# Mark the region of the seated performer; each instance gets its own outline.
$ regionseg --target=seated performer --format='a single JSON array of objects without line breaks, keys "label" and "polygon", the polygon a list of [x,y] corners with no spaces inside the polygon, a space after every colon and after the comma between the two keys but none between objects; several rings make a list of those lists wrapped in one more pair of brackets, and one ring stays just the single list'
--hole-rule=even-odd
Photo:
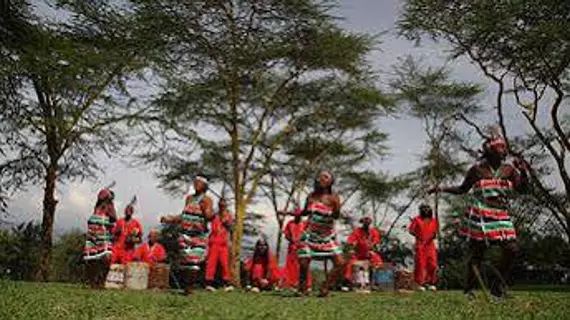
[{"label": "seated performer", "polygon": [[370,217],[365,217],[360,220],[362,226],[354,230],[347,239],[346,243],[351,247],[352,251],[349,262],[347,264],[345,271],[345,279],[350,283],[354,283],[353,272],[355,264],[360,261],[367,261],[370,269],[377,269],[383,267],[383,261],[380,255],[373,251],[375,247],[380,244],[380,232],[375,228],[370,227],[372,221]]},{"label": "seated performer", "polygon": [[218,205],[218,213],[211,222],[211,231],[208,244],[208,254],[206,266],[205,280],[207,285],[206,290],[211,291],[215,291],[214,284],[214,280],[218,265],[221,267],[223,285],[225,291],[232,291],[234,288],[230,284],[231,276],[229,262],[230,247],[229,243],[233,225],[233,218],[227,210],[226,199],[220,198]]},{"label": "seated performer", "polygon": [[113,248],[112,264],[127,264],[134,261],[136,252],[136,245],[142,242],[142,236],[143,228],[139,221],[133,217],[134,211],[134,205],[136,202],[136,195],[127,206],[124,211],[125,217],[118,220],[114,229],[114,236],[115,240]]},{"label": "seated performer", "polygon": [[193,286],[197,280],[201,264],[204,260],[208,241],[208,234],[207,223],[213,218],[212,203],[212,199],[207,195],[208,181],[204,175],[197,175],[194,181],[194,187],[195,193],[186,197],[185,206],[181,215],[161,217],[161,223],[168,223],[181,225],[182,230],[178,242],[180,247],[181,259],[181,265],[185,274],[185,294],[191,294]]},{"label": "seated performer", "polygon": [[87,265],[87,275],[90,287],[94,289],[99,289],[103,287],[109,271],[112,252],[112,230],[115,224],[116,218],[116,213],[114,203],[114,193],[110,189],[114,184],[99,191],[93,213],[90,217],[87,224],[88,229],[86,242],[84,249],[84,259]]},{"label": "seated performer", "polygon": [[[284,276],[283,281],[283,286],[292,289],[296,289],[299,282],[300,266],[298,254],[297,254],[299,242],[302,235],[305,231],[307,226],[307,222],[302,220],[302,214],[303,212],[300,208],[294,211],[294,219],[288,222],[284,229],[283,233],[289,243],[285,266],[283,272]],[[307,276],[307,289],[311,291],[312,283],[312,277],[310,273]]]},{"label": "seated performer", "polygon": [[141,261],[151,265],[164,262],[166,258],[166,251],[163,246],[159,242],[159,238],[160,234],[158,230],[152,229],[149,233],[149,237],[148,242],[143,244],[137,248],[135,258],[137,261]]},{"label": "seated performer", "polygon": [[437,251],[435,241],[438,231],[438,221],[433,216],[431,207],[423,203],[419,208],[419,215],[413,219],[408,227],[409,232],[416,238],[415,249],[415,280],[419,290],[424,291],[427,289],[431,291],[436,291],[437,277]]},{"label": "seated performer", "polygon": [[277,261],[274,255],[272,255],[265,240],[262,238],[256,242],[253,256],[246,260],[245,265],[247,289],[253,292],[258,292],[261,290],[272,290],[279,280],[279,270]]}]

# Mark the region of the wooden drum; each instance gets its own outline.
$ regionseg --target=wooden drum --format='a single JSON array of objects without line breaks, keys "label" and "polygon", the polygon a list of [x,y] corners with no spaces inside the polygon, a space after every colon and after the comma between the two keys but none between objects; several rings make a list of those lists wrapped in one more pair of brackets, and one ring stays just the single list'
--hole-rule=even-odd
[{"label": "wooden drum", "polygon": [[403,270],[400,270],[395,272],[395,289],[399,292],[413,291],[414,289],[414,274],[411,272]]},{"label": "wooden drum", "polygon": [[150,272],[148,284],[149,289],[169,289],[169,280],[170,266],[167,264],[158,263],[154,264],[150,267]]},{"label": "wooden drum", "polygon": [[370,265],[368,260],[359,260],[355,262],[354,263],[352,267],[353,280],[353,284],[356,285],[357,284],[358,276],[360,269],[363,268],[365,277],[367,279],[369,279],[369,265]]},{"label": "wooden drum", "polygon": [[112,264],[106,278],[105,287],[107,289],[120,289],[124,288],[125,284],[125,266],[120,264]]},{"label": "wooden drum", "polygon": [[126,266],[125,277],[125,286],[127,289],[138,290],[143,290],[147,289],[149,280],[149,268],[148,264],[139,262],[133,262],[135,263],[130,263]]}]

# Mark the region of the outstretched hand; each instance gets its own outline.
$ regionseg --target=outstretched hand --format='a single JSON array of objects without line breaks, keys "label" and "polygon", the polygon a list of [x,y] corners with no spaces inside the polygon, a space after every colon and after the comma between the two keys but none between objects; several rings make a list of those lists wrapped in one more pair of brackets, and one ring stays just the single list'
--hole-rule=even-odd
[{"label": "outstretched hand", "polygon": [[441,191],[439,187],[433,187],[427,190],[427,194],[432,194],[438,192],[440,192]]},{"label": "outstretched hand", "polygon": [[518,157],[514,159],[513,164],[517,170],[518,169],[519,171],[523,171],[525,172],[529,170],[529,166],[527,162],[526,161],[519,157]]}]

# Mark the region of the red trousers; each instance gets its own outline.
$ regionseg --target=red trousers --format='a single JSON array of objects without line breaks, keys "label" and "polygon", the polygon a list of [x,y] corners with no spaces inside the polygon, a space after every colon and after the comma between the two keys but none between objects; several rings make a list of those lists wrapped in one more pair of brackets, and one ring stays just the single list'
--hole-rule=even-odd
[{"label": "red trousers", "polygon": [[136,259],[136,249],[134,248],[129,248],[113,247],[113,250],[111,260],[111,264],[121,264],[125,265],[129,263],[134,262]]},{"label": "red trousers", "polygon": [[208,255],[206,264],[206,268],[205,279],[208,281],[214,281],[218,265],[220,263],[222,274],[222,279],[225,281],[230,281],[231,277],[229,265],[229,248],[230,247],[226,246],[213,245],[208,248]]},{"label": "red trousers", "polygon": [[[300,276],[300,267],[299,258],[296,252],[289,250],[288,254],[287,254],[283,277],[283,287],[288,288],[297,288],[299,282]],[[312,277],[311,272],[308,272],[306,282],[307,288],[312,288]]]},{"label": "red trousers", "polygon": [[377,268],[383,266],[383,261],[381,256],[374,252],[369,252],[368,258],[353,254],[350,259],[346,265],[345,269],[344,276],[347,281],[353,281],[353,272],[354,264],[358,261],[363,261],[368,260],[370,268]]},{"label": "red trousers", "polygon": [[437,282],[437,270],[438,266],[437,261],[437,252],[435,244],[433,241],[426,243],[416,243],[415,250],[415,280],[417,284],[421,286],[428,284],[435,285]]}]

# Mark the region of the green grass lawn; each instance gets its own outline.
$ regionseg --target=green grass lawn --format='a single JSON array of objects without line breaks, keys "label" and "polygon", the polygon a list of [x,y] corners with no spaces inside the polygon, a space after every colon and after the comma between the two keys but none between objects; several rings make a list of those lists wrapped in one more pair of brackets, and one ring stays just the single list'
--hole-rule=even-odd
[{"label": "green grass lawn", "polygon": [[332,319],[352,320],[361,319],[558,319],[570,319],[570,292],[535,291],[516,291],[513,298],[499,304],[489,304],[481,294],[475,302],[467,302],[461,293],[454,291],[431,293],[416,293],[405,295],[378,293],[363,295],[352,293],[333,293],[327,298],[295,298],[286,293],[269,293],[259,294],[238,292],[228,293],[213,293],[199,292],[187,297],[170,293],[114,291],[94,291],[76,285],[20,283],[0,281],[0,319],[135,319],[139,320],[156,319],[182,319],[193,320],[216,319],[269,319],[273,320]]}]

